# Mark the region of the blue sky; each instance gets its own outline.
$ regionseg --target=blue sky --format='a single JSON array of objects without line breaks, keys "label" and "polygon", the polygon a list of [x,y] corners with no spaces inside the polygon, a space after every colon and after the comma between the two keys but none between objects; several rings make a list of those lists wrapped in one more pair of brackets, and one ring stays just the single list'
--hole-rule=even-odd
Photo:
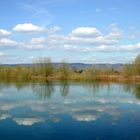
[{"label": "blue sky", "polygon": [[40,57],[49,57],[55,62],[60,62],[63,60],[70,62],[95,63],[127,63],[132,61],[140,52],[140,20],[139,16],[140,10],[140,0],[70,0],[21,0],[23,1],[15,0],[0,0],[0,63],[30,63],[34,61]]}]

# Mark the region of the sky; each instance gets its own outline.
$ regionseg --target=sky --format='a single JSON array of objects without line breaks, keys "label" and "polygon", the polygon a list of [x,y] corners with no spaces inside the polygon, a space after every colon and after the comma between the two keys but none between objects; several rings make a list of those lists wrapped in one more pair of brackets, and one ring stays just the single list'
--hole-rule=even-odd
[{"label": "sky", "polygon": [[32,63],[37,59],[41,57],[49,57],[54,62],[58,62],[65,61],[73,63],[129,63],[134,60],[136,56],[140,53],[140,20],[139,16],[140,10],[140,0],[0,0],[0,63],[3,64]]}]

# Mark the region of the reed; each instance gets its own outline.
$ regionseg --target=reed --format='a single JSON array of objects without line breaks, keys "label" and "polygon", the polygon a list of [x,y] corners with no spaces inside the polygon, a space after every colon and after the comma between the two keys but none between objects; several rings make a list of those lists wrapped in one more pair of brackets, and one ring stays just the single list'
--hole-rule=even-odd
[{"label": "reed", "polygon": [[30,67],[17,65],[18,66],[0,66],[0,80],[15,81],[43,81],[66,80],[85,81],[140,81],[140,55],[138,55],[135,59],[134,61],[129,64],[124,65],[121,69],[117,70],[111,69],[100,69],[95,66],[89,67],[91,68],[81,69],[74,69],[70,68],[69,64],[65,62],[63,62],[58,66],[54,66],[50,58],[40,58],[31,66]]}]

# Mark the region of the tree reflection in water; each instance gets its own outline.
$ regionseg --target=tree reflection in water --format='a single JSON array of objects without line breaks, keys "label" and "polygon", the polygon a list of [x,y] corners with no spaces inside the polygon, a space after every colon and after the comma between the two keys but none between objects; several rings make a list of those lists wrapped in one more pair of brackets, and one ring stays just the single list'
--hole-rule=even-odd
[{"label": "tree reflection in water", "polygon": [[138,100],[139,98],[140,100],[140,85],[136,85],[134,89],[134,93]]},{"label": "tree reflection in water", "polygon": [[[47,97],[48,99],[52,97],[53,93],[55,92],[55,88],[53,87],[57,84],[49,82],[48,83],[40,84],[34,84],[32,85],[33,93],[39,97],[40,98],[45,100]],[[67,96],[69,91],[69,83],[65,82],[63,82],[57,85],[61,86],[58,88],[60,88],[59,92],[63,98],[64,97]]]},{"label": "tree reflection in water", "polygon": [[[27,87],[31,88],[34,94],[38,96],[38,97],[42,99],[51,98],[53,93],[55,93],[56,88],[55,87],[56,83],[52,82],[42,83],[31,83],[15,82],[11,82],[5,81],[0,83],[0,90],[2,90],[4,88],[8,88],[14,86],[15,86],[18,91],[22,90],[23,88],[27,88]],[[83,82],[79,83],[73,83],[75,84],[77,84],[87,89],[87,92],[92,92],[94,97],[95,96],[99,93],[99,90],[105,86],[109,87],[108,88],[107,93],[109,94],[111,92],[110,85],[112,85],[112,83],[108,83],[94,82]],[[119,85],[127,92],[128,92],[134,95],[138,99],[140,99],[140,84],[138,83],[120,83]],[[59,85],[59,91],[58,91],[61,95],[62,97],[66,97],[69,93],[69,89],[71,84],[74,84],[70,82],[65,81],[57,83],[58,87]]]},{"label": "tree reflection in water", "polygon": [[134,94],[137,99],[140,99],[140,84],[125,84],[123,87],[125,91],[130,93]]},{"label": "tree reflection in water", "polygon": [[67,81],[63,82],[60,84],[60,92],[63,97],[66,97],[68,95],[69,91],[69,85]]},{"label": "tree reflection in water", "polygon": [[45,100],[46,98],[50,99],[48,98],[52,98],[51,97],[54,92],[54,88],[52,83],[46,83],[44,84],[37,84],[33,85],[32,90],[33,88],[33,93],[39,97],[40,98]]}]

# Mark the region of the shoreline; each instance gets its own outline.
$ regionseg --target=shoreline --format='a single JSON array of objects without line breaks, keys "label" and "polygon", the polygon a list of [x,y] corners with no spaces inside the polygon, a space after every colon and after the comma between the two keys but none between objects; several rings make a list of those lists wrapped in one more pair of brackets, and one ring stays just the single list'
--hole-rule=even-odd
[{"label": "shoreline", "polygon": [[0,82],[11,82],[9,83],[15,82],[19,82],[28,83],[33,82],[46,83],[59,81],[60,82],[73,82],[71,81],[76,82],[99,82],[108,83],[112,82],[117,83],[140,83],[140,76],[133,76],[127,77],[129,76],[113,75],[107,75],[109,76],[103,75],[105,76],[97,76],[89,78],[87,76],[86,78],[81,76],[75,77],[71,76],[73,77],[64,78],[66,79],[61,79],[60,77],[56,77],[55,75],[55,77],[51,76],[50,77],[36,76],[32,76],[28,79],[22,79],[14,77],[0,78]]}]

